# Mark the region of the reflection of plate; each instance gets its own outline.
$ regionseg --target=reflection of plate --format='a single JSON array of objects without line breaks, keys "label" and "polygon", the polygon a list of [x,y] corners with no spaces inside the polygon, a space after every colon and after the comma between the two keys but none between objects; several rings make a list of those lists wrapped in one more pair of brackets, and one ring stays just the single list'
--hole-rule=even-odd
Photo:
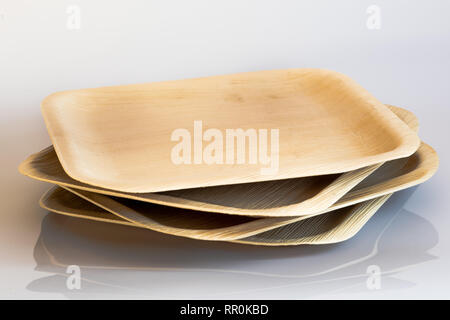
[{"label": "reflection of plate", "polygon": [[[56,215],[47,215],[44,219],[40,236],[34,252],[38,270],[52,273],[48,276],[34,281],[27,288],[33,291],[60,292],[72,298],[81,297],[104,297],[110,294],[154,298],[254,298],[304,298],[333,291],[344,292],[366,290],[367,269],[368,265],[378,265],[382,273],[382,289],[396,289],[411,285],[389,276],[409,267],[434,258],[426,252],[437,244],[437,232],[428,221],[413,213],[401,209],[414,190],[408,190],[395,194],[365,226],[364,231],[348,241],[335,245],[284,247],[279,248],[248,246],[233,243],[201,241],[175,237],[137,228],[93,222]],[[80,265],[83,279],[81,291],[69,291],[66,287],[66,267],[73,264]]]},{"label": "reflection of plate", "polygon": [[[224,230],[229,229],[227,222],[244,225],[239,219],[245,218],[228,215],[178,212],[173,208],[162,206],[154,206],[146,215],[142,210],[149,208],[149,204],[142,204],[140,215],[129,213],[124,217],[123,208],[119,206],[112,209],[111,205],[101,203],[102,207],[96,206],[70,192],[59,187],[53,187],[41,200],[41,204],[44,208],[54,212],[86,219],[90,219],[129,225],[131,222],[138,221],[137,226],[169,234],[207,240],[228,240],[227,238],[223,239]],[[310,218],[245,238],[239,238],[234,242],[259,245],[288,245],[311,244],[321,244],[341,242],[355,235],[390,196],[390,194],[382,197],[364,202]],[[118,213],[108,215],[108,211],[102,208]]]}]

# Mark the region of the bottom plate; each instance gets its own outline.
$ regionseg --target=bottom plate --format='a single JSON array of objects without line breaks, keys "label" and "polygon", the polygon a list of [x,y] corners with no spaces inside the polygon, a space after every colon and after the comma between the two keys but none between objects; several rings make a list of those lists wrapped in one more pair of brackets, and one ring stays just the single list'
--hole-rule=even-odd
[{"label": "bottom plate", "polygon": [[[332,211],[322,215],[316,216],[242,239],[229,241],[234,242],[254,245],[275,246],[279,246],[309,244],[327,244],[345,241],[355,235],[375,213],[392,194],[388,194],[378,198],[370,200],[351,206]],[[110,213],[107,211],[91,203],[60,187],[54,187],[41,197],[40,203],[43,208],[56,213],[74,217],[137,227],[142,227]]]}]

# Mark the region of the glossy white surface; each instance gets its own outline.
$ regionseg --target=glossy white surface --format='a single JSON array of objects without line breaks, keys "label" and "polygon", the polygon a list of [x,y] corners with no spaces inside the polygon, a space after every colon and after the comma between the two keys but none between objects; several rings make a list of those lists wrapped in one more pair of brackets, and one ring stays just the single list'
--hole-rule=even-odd
[{"label": "glossy white surface", "polygon": [[[450,95],[448,75],[450,71],[450,26],[448,1],[377,1],[382,17],[381,30],[369,30],[366,26],[368,1],[228,1],[223,3],[206,1],[74,1],[81,11],[80,30],[67,30],[67,3],[7,0],[0,3],[0,106],[2,113],[0,120],[1,159],[0,298],[268,298],[448,298],[450,259],[449,177]],[[355,238],[341,244],[317,247],[263,248],[234,244],[203,242],[171,237],[144,230],[84,221],[48,214],[36,205],[40,196],[49,186],[18,175],[17,166],[29,153],[42,149],[50,143],[39,109],[39,102],[51,92],[69,89],[206,76],[225,73],[293,67],[321,67],[343,72],[356,80],[383,102],[408,108],[419,117],[421,138],[435,148],[442,164],[434,178],[419,187],[394,195]],[[81,290],[67,290],[65,267],[71,264],[80,265],[83,279]],[[378,265],[382,273],[380,290],[368,290],[366,269],[371,265]]]}]

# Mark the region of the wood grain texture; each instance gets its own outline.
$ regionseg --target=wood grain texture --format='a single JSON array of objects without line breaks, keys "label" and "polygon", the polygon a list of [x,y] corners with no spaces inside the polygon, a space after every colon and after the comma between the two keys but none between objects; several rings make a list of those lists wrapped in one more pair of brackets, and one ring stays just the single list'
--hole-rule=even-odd
[{"label": "wood grain texture", "polygon": [[[272,246],[280,246],[310,244],[327,244],[341,242],[350,238],[356,234],[391,195],[386,195],[381,197],[337,210],[319,216],[315,216],[304,220],[286,225],[275,229],[238,240],[233,240],[230,242],[235,242],[255,245]],[[144,227],[140,224],[136,224],[121,218],[61,188],[55,187],[51,189],[42,197],[40,202],[42,207],[53,212],[74,217],[110,223],[120,224],[135,227]]]},{"label": "wood grain texture", "polygon": [[[32,178],[72,188],[164,205],[201,211],[243,215],[272,217],[279,216],[302,216],[324,211],[382,165],[382,163],[341,174],[309,177],[261,182],[170,191],[158,193],[148,193],[140,194],[119,192],[91,186],[70,178],[63,169],[53,148],[48,148],[31,156],[20,165],[19,171]],[[392,111],[415,131],[418,131],[418,121],[414,114],[404,109],[387,105]]]},{"label": "wood grain texture", "polygon": [[[332,71],[317,69],[291,69],[245,73],[194,79],[69,91],[52,94],[42,102],[42,111],[47,128],[59,159],[67,174],[76,180],[96,186],[126,192],[153,192],[284,179],[347,172],[390,160],[409,156],[415,152],[420,142],[416,134],[368,92],[348,77]],[[266,165],[243,163],[230,165],[216,164],[174,165],[170,155],[175,143],[171,141],[172,131],[183,128],[193,132],[193,125],[196,120],[202,121],[205,129],[214,128],[225,134],[226,129],[279,129],[279,171],[268,175],[261,174],[260,169]],[[224,154],[231,149],[224,146]]]},{"label": "wood grain texture", "polygon": [[[389,162],[376,171],[360,186],[359,185],[347,195],[343,201],[339,201],[326,210],[308,216],[258,218],[244,216],[202,212],[164,206],[128,199],[108,196],[96,193],[64,187],[67,190],[101,208],[123,219],[155,231],[198,239],[211,240],[236,240],[248,237],[283,226],[294,223],[343,208],[379,197],[422,183],[431,177],[437,169],[438,163],[438,157],[432,148],[423,143],[421,147],[414,155],[406,159],[400,159]],[[195,221],[195,225],[191,224]],[[202,226],[200,230],[198,226]]]},{"label": "wood grain texture", "polygon": [[[139,226],[163,233],[196,239],[209,240],[233,240],[241,237],[242,233],[247,234],[247,223],[251,222],[258,224],[259,219],[243,216],[201,212],[164,206],[127,199],[112,197],[80,190],[72,189],[65,187],[66,191],[59,187],[56,187],[49,192],[49,197],[44,197],[40,204],[45,208],[49,208],[49,198],[54,201],[65,200],[64,206],[72,206],[71,203],[78,203],[77,206],[82,206],[81,203],[86,201],[123,219]],[[72,193],[71,197],[66,193]]]},{"label": "wood grain texture", "polygon": [[388,199],[393,194],[389,194],[381,197],[366,201],[353,206],[347,207],[321,215],[316,216],[297,222],[292,223],[287,225],[246,238],[234,241],[236,242],[255,245],[276,246],[301,245],[308,244],[314,245],[338,243],[349,239],[358,233],[368,221]]}]

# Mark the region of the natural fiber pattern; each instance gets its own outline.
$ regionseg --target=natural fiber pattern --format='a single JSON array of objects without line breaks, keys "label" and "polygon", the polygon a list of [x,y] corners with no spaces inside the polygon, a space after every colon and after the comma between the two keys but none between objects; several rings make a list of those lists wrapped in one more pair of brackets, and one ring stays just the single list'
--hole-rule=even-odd
[{"label": "natural fiber pattern", "polygon": [[[232,240],[237,239],[245,235],[251,235],[255,234],[261,230],[265,231],[271,229],[272,225],[267,225],[266,219],[258,219],[242,216],[200,212],[146,203],[127,199],[111,197],[85,191],[72,189],[65,187],[68,191],[64,191],[59,187],[53,187],[41,200],[41,205],[45,208],[56,207],[50,203],[58,203],[57,207],[59,211],[63,211],[64,207],[70,208],[74,206],[84,208],[83,210],[92,211],[92,206],[85,207],[86,200],[100,208],[136,225],[156,231],[169,234],[204,240]],[[246,226],[249,222],[255,230],[253,231]],[[74,195],[67,195],[69,190]],[[270,218],[273,219],[282,219],[280,218]]]},{"label": "natural fiber pattern", "polygon": [[[77,180],[96,186],[127,192],[153,192],[293,178],[340,173],[411,155],[417,150],[420,141],[416,134],[374,97],[351,79],[336,72],[318,69],[288,69],[245,73],[185,80],[58,92],[44,99],[41,105],[45,123],[59,159],[67,174]],[[188,130],[189,154],[193,158],[192,143],[200,148],[199,153],[203,155],[203,147],[190,141],[203,141],[203,127],[217,130],[220,134],[221,148],[224,154],[229,152],[233,146],[223,143],[225,132],[230,129],[257,130],[278,130],[280,138],[276,154],[279,158],[275,170],[269,174],[261,174],[261,167],[267,168],[267,164],[234,163],[230,166],[219,163],[208,164],[197,160],[195,165],[175,165],[170,155],[176,143],[170,143],[175,130]],[[193,134],[195,121],[202,121],[201,128]],[[257,151],[256,143],[250,149]]]},{"label": "natural fiber pattern", "polygon": [[327,210],[333,210],[357,203],[375,198],[386,194],[391,193],[417,185],[426,181],[432,177],[438,169],[439,163],[439,159],[437,154],[433,148],[426,143],[422,142],[421,146],[416,153],[408,158],[391,161],[386,163],[372,175],[367,178],[338,201]]},{"label": "natural fiber pattern", "polygon": [[119,197],[175,207],[201,211],[254,216],[284,216],[305,215],[326,209],[365,178],[377,169],[382,164],[360,169],[339,175],[331,175],[244,184],[242,184],[164,192],[165,193],[147,193],[141,194],[125,193],[94,187],[71,179],[64,171],[60,163],[52,146],[34,155],[23,162],[19,168],[20,172],[32,178],[72,188]]},{"label": "natural fiber pattern", "polygon": [[[69,177],[63,169],[52,146],[26,159],[19,168],[20,172],[33,178],[72,188],[164,205],[201,211],[253,216],[265,216],[269,217],[284,216],[304,216],[323,212],[382,165],[380,164],[341,174],[309,177],[253,183],[180,190],[166,192],[137,194],[133,193],[126,193],[94,187],[77,181]],[[389,106],[391,110],[417,132],[418,123],[417,118],[410,112],[400,108]]]},{"label": "natural fiber pattern", "polygon": [[360,203],[351,207],[347,207],[321,215],[316,216],[272,230],[268,231],[249,237],[234,241],[237,242],[256,245],[276,246],[289,245],[314,244],[327,244],[341,242],[353,237],[367,222],[386,201],[391,196],[390,194],[375,199]]},{"label": "natural fiber pattern", "polygon": [[137,226],[130,222],[108,212],[109,211],[104,210],[93,204],[78,197],[74,194],[69,192],[62,188],[52,187],[41,198],[39,202],[40,206],[45,209],[53,212],[65,215],[99,221],[113,223],[124,224],[122,225]]},{"label": "natural fiber pattern", "polygon": [[[175,209],[169,210],[165,207],[148,204],[138,201],[134,201],[118,198],[109,197],[96,193],[87,192],[85,191],[69,189],[74,192],[95,204],[100,206],[112,213],[133,222],[137,221],[146,227],[158,230],[162,232],[173,233],[170,228],[176,228],[175,232],[184,234],[188,236],[201,239],[232,240],[248,237],[253,235],[308,218],[308,216],[297,217],[293,218],[272,218],[241,220],[229,215],[221,215],[222,219],[225,217],[227,223],[212,230],[190,230],[188,234],[176,226],[169,224],[178,220],[166,220],[162,223],[159,219],[160,213],[165,211],[164,215],[170,215]],[[398,160],[390,162],[387,170],[378,170],[369,178],[376,184],[372,185],[362,184],[366,188],[371,188],[373,192],[381,195],[399,190],[406,186],[410,186],[424,181],[432,175],[437,167],[437,156],[431,148],[428,153],[422,147],[415,156],[411,157],[412,161],[416,161],[416,165],[411,164],[407,167],[413,171],[407,172],[401,170],[405,165],[405,160]],[[376,186],[385,186],[390,179],[395,182],[389,185],[389,192]],[[357,201],[358,199],[349,198],[345,201]],[[188,214],[196,213],[192,211],[184,210]],[[370,197],[373,195],[365,195],[362,197]],[[205,217],[205,215],[197,215],[197,217]],[[209,225],[207,220],[203,225]],[[178,218],[184,216],[178,214]],[[414,173],[419,171],[419,175]]]},{"label": "natural fiber pattern", "polygon": [[[131,222],[139,224],[152,230],[200,239],[217,240],[235,240],[250,236],[282,226],[310,218],[315,215],[295,217],[255,218],[237,215],[230,215],[207,213],[163,206],[127,199],[107,196],[82,190],[78,190],[65,187],[69,191],[114,214]],[[436,153],[429,147],[424,144],[415,155],[406,160],[401,159],[390,162],[385,170],[376,171],[371,178],[375,185],[364,185],[362,190],[371,190],[368,194],[360,190],[355,190],[356,194],[362,193],[357,201],[351,198],[346,198],[345,203],[351,204],[364,201],[359,199],[371,198],[375,195],[385,195],[423,182],[432,176],[437,168],[438,159]],[[186,229],[194,219],[194,214],[197,223],[211,229],[191,230]],[[337,203],[325,211],[332,211],[333,207],[340,208],[344,203]],[[210,219],[213,215],[217,217],[216,222],[221,222],[213,225]],[[316,215],[325,213],[321,212]]]},{"label": "natural fiber pattern", "polygon": [[[365,224],[389,197],[391,195],[386,196],[341,209],[318,216],[307,219],[239,240],[231,241],[242,243],[256,245],[273,246],[309,244],[321,244],[334,243],[344,241],[355,235]],[[110,213],[92,204],[61,188],[53,188],[42,197],[40,204],[43,208],[61,214],[80,218],[137,227],[144,227],[141,225],[135,224]]]}]

